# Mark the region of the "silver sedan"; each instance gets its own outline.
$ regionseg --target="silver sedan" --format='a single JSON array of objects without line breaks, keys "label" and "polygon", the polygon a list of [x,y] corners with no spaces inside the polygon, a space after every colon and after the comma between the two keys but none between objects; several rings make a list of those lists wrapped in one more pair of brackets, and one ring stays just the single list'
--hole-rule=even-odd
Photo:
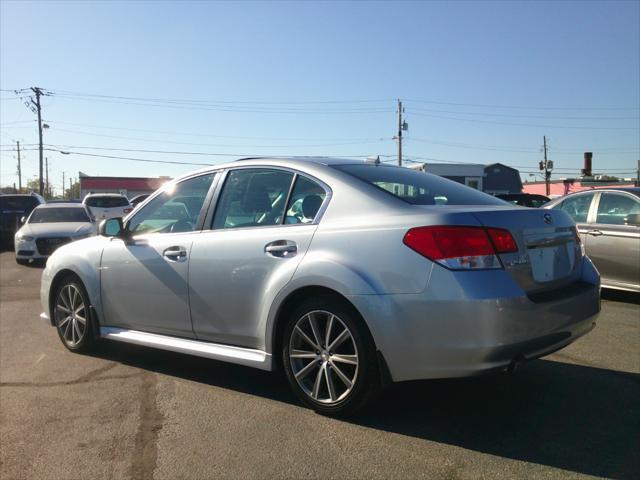
[{"label": "silver sedan", "polygon": [[55,327],[63,343],[71,351],[86,352],[101,338],[164,349],[270,370],[282,369],[301,402],[327,415],[349,414],[361,406],[381,384],[408,380],[467,376],[489,371],[499,371],[558,350],[593,329],[600,308],[599,275],[584,253],[571,218],[565,212],[521,208],[437,176],[398,167],[329,158],[249,159],[209,168],[177,179],[155,193],[125,219],[115,218],[102,222],[98,236],[59,248],[49,259],[41,281],[42,317]]}]

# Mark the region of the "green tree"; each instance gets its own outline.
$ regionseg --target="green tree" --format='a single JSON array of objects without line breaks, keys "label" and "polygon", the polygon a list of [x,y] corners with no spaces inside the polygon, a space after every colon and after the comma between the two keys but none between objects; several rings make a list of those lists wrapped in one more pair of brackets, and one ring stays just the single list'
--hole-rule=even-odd
[{"label": "green tree", "polygon": [[80,186],[79,182],[74,182],[71,186],[70,188],[66,188],[64,197],[67,199],[78,199],[80,195]]}]

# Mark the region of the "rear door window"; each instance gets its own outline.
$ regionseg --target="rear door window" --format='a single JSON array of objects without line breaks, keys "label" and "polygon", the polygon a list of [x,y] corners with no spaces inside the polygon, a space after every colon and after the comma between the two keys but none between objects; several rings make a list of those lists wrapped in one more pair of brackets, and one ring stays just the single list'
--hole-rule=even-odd
[{"label": "rear door window", "polygon": [[291,194],[287,209],[285,220],[285,224],[312,223],[317,215],[326,196],[325,189],[315,182],[304,176],[298,176]]},{"label": "rear door window", "polygon": [[636,199],[624,194],[606,193],[602,193],[600,199],[598,206],[596,222],[600,224],[621,225],[630,224],[628,216],[640,214],[640,200]]},{"label": "rear door window", "polygon": [[377,166],[364,164],[349,164],[347,165],[338,165],[334,167],[382,190],[405,202],[415,205],[500,205],[504,206],[505,202],[492,196],[447,179],[434,175],[405,168],[394,167],[381,165]]}]

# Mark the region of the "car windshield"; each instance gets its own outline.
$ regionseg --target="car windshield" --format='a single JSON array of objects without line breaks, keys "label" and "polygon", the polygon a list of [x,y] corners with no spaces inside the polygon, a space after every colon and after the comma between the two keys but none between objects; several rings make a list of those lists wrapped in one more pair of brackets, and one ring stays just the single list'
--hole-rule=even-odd
[{"label": "car windshield", "polygon": [[28,223],[52,223],[75,222],[89,222],[91,221],[84,208],[76,208],[62,207],[60,208],[43,208],[35,209],[29,219]]},{"label": "car windshield", "polygon": [[408,203],[415,205],[505,205],[505,202],[492,196],[438,176],[405,168],[380,165],[354,164],[338,165],[334,167],[378,188]]},{"label": "car windshield", "polygon": [[129,201],[124,197],[110,196],[95,196],[93,197],[89,197],[85,200],[85,204],[90,207],[104,208],[123,207],[129,205]]}]

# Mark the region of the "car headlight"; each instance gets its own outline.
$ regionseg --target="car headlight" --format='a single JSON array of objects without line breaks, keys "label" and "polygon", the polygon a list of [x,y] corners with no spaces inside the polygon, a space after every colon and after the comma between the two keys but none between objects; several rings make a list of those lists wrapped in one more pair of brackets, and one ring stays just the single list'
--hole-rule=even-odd
[{"label": "car headlight", "polygon": [[33,236],[21,235],[17,235],[16,238],[16,240],[23,241],[33,241],[34,239],[34,237]]}]

